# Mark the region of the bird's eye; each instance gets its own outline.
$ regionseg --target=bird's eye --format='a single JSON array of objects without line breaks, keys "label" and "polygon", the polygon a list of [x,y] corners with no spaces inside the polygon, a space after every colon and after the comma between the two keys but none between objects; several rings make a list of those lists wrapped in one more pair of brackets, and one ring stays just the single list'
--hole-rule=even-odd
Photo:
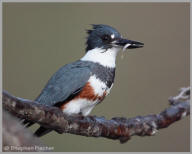
[{"label": "bird's eye", "polygon": [[103,35],[102,38],[103,41],[107,42],[111,41],[111,37],[108,35]]}]

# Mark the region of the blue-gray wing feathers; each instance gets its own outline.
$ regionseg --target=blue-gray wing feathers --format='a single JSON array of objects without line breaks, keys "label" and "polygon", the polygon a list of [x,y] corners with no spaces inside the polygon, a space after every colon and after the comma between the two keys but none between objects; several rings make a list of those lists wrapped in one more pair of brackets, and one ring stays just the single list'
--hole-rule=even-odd
[{"label": "blue-gray wing feathers", "polygon": [[68,64],[60,68],[51,78],[48,82],[44,89],[42,90],[41,94],[37,97],[36,101],[40,103],[45,105],[52,106],[59,102],[63,102],[64,101],[72,94],[78,91],[80,91],[80,89],[84,87],[84,86],[87,82],[91,74],[90,67],[90,65],[87,65],[86,62],[81,61],[77,61],[71,64]]}]

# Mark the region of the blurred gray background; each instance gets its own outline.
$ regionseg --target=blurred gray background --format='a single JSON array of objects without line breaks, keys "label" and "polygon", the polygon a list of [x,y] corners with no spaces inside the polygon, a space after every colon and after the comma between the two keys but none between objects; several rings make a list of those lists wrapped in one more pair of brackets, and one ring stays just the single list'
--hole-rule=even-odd
[{"label": "blurred gray background", "polygon": [[[190,52],[189,45],[189,33],[190,27],[189,23],[190,7],[190,3],[3,3],[3,88],[16,96],[34,100],[36,98],[48,80],[55,71],[63,65],[81,58],[85,52],[86,29],[91,28],[90,24],[107,24],[116,28],[124,37],[143,42],[145,44],[144,48],[126,51],[122,60],[120,52],[117,58],[117,66],[115,83],[109,96],[99,105],[92,111],[91,115],[104,116],[108,119],[118,116],[123,117],[132,117],[140,115],[154,114],[160,112],[168,106],[168,98],[177,94],[180,87],[189,86],[189,56]],[[55,151],[142,151],[190,151],[190,141],[189,116],[165,129],[161,130],[153,137],[134,137],[125,144],[121,144],[117,141],[103,138],[95,138],[66,134],[61,135],[53,132],[41,138],[42,142],[49,146],[54,146]],[[38,126],[37,124],[30,128],[33,132]]]}]

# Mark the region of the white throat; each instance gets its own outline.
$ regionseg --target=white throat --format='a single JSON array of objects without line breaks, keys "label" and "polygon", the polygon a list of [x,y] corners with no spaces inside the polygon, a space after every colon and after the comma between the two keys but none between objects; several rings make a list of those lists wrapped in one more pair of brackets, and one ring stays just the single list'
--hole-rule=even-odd
[{"label": "white throat", "polygon": [[105,49],[100,48],[96,48],[88,51],[87,52],[81,59],[83,61],[87,61],[96,62],[106,67],[114,68],[115,66],[116,56],[119,50],[118,48]]}]

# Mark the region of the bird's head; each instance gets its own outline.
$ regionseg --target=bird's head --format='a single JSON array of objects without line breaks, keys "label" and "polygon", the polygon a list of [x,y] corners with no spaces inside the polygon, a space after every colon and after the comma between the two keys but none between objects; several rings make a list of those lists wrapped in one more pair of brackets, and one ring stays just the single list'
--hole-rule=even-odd
[{"label": "bird's head", "polygon": [[106,49],[106,51],[109,49],[114,48],[118,49],[118,50],[122,48],[125,49],[130,49],[143,47],[144,45],[143,43],[127,39],[124,39],[118,31],[110,26],[106,25],[102,25],[101,24],[97,25],[93,25],[93,29],[87,31],[88,35],[87,42],[86,41],[87,45],[86,52],[93,49],[98,48],[102,49]]}]

